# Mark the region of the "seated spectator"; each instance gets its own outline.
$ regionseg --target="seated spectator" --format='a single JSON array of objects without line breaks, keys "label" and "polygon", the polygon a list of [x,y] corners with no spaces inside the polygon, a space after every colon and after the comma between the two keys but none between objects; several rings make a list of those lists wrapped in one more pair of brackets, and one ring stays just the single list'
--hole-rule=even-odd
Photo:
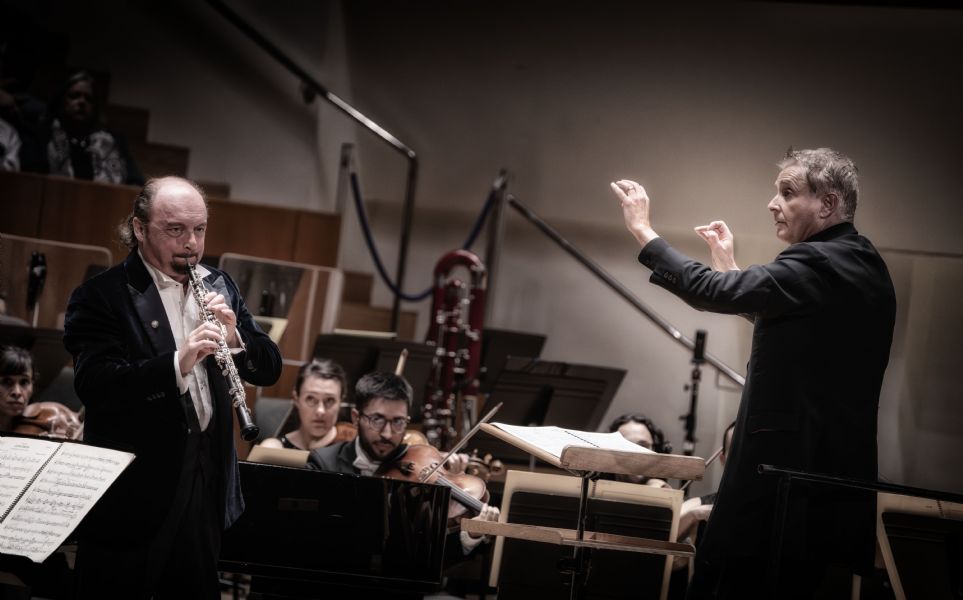
[{"label": "seated spectator", "polygon": [[48,120],[40,137],[39,147],[32,147],[26,143],[22,155],[22,169],[81,179],[110,183],[141,185],[144,181],[122,137],[106,129],[101,122],[100,111],[94,92],[94,78],[85,71],[79,71],[68,78],[64,85],[50,102]]},{"label": "seated spectator", "polygon": [[16,33],[12,29],[3,33],[14,34],[0,41],[0,170],[17,171],[21,168],[21,153],[24,146],[37,139],[45,105],[28,92],[36,71],[36,62],[43,36],[29,27],[23,27],[22,16],[15,10],[0,10],[0,20],[15,24]]},{"label": "seated spectator", "polygon": [[[666,441],[662,432],[652,421],[642,414],[635,413],[622,415],[616,419],[610,424],[609,431],[613,432],[618,431],[627,439],[632,442],[658,453],[671,453],[671,444]],[[619,481],[642,484],[657,487],[670,487],[666,481],[660,479],[637,475],[630,475],[616,474],[615,479]]]},{"label": "seated spectator", "polygon": [[268,438],[259,445],[266,447],[311,450],[331,445],[335,441],[337,433],[335,425],[341,404],[347,392],[346,374],[341,366],[333,361],[325,359],[314,359],[300,368],[292,395],[299,422],[298,428],[283,434],[278,438]]},{"label": "seated spectator", "polygon": [[16,129],[6,121],[0,118],[0,171],[18,171],[20,167],[19,155],[21,146],[20,138]]}]

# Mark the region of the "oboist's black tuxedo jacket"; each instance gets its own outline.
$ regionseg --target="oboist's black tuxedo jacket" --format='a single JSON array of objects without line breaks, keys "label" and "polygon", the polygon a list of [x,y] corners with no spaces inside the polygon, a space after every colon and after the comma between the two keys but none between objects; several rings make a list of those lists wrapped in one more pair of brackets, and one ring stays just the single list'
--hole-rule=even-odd
[{"label": "oboist's black tuxedo jacket", "polygon": [[[764,463],[793,469],[871,480],[877,480],[877,413],[879,393],[890,350],[895,317],[895,296],[888,270],[872,244],[849,223],[841,223],[787,248],[771,263],[731,272],[716,272],[674,250],[662,238],[645,245],[638,260],[653,271],[650,279],[700,310],[754,316],[754,331],[746,383],[738,412],[732,447],[705,535],[700,544],[698,560],[718,564],[730,556],[759,558],[759,576],[765,578],[773,525],[777,480],[757,474],[757,465]],[[861,571],[871,564],[874,552],[875,496],[850,497],[814,489],[792,496],[784,555],[795,561],[819,554]]]},{"label": "oboist's black tuxedo jacket", "polygon": [[[86,407],[85,442],[134,452],[137,457],[89,514],[81,530],[84,539],[92,539],[107,545],[127,544],[131,552],[158,550],[146,547],[159,542],[161,530],[177,523],[194,475],[198,444],[197,417],[189,391],[182,396],[177,388],[174,362],[175,342],[160,295],[142,260],[135,251],[122,263],[83,283],[71,296],[66,314],[64,342],[75,359],[75,389]],[[220,529],[229,526],[243,511],[233,437],[233,411],[226,382],[212,355],[205,361],[212,392],[213,416],[211,424],[216,450],[214,476],[224,500],[217,508]],[[233,356],[241,378],[255,385],[272,385],[280,376],[281,358],[278,348],[256,324],[244,305],[235,282],[225,273],[209,267],[206,284],[223,295],[236,314],[246,350]]]}]

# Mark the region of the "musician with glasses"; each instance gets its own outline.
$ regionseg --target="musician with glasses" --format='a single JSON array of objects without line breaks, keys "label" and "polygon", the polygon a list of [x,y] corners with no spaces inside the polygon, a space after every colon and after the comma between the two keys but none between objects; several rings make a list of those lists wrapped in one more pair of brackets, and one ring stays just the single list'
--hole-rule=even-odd
[{"label": "musician with glasses", "polygon": [[358,434],[355,439],[312,450],[309,456],[309,466],[318,470],[372,476],[383,460],[401,444],[410,418],[408,414],[413,393],[410,384],[402,377],[386,372],[373,372],[364,376],[357,382],[355,390],[355,406],[351,412],[352,422],[357,426]]},{"label": "musician with glasses", "polygon": [[[233,280],[224,272],[197,264],[203,255],[208,221],[207,205],[199,186],[183,178],[167,177],[148,181],[134,201],[132,211],[121,227],[121,238],[131,251],[123,262],[86,281],[72,293],[66,312],[64,342],[76,362],[75,390],[86,407],[85,440],[96,445],[132,451],[137,457],[88,515],[79,531],[77,598],[220,598],[217,565],[221,534],[243,511],[234,440],[234,413],[228,381],[213,357],[223,341],[229,347],[239,376],[253,385],[272,386],[281,374],[280,350],[252,319]],[[202,318],[189,281],[189,264],[194,265],[208,292],[202,299],[227,332]]]},{"label": "musician with glasses", "polygon": [[[360,378],[355,387],[355,408],[351,410],[352,422],[359,428],[356,439],[312,450],[309,456],[308,467],[316,470],[359,475],[372,476],[381,465],[382,461],[394,454],[402,442],[410,419],[409,410],[413,394],[412,387],[403,377],[385,372],[372,372]],[[474,537],[466,532],[456,532],[460,542],[461,557],[449,552],[455,546],[454,539],[446,544],[446,564],[451,565],[457,560],[469,555],[486,537]],[[497,507],[486,505],[483,513],[473,518],[484,520],[497,521],[500,513]]]}]

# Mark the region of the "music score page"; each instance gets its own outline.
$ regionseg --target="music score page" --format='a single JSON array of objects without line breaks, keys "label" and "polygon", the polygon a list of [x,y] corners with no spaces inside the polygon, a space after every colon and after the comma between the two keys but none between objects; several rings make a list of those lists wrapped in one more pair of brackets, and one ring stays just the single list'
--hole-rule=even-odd
[{"label": "music score page", "polygon": [[[134,455],[130,453],[80,444],[50,442],[39,439],[0,437],[0,471],[4,484],[0,489],[0,552],[24,556],[36,562],[41,562],[57,549],[133,459]],[[12,474],[11,485],[7,486],[6,473]]]}]

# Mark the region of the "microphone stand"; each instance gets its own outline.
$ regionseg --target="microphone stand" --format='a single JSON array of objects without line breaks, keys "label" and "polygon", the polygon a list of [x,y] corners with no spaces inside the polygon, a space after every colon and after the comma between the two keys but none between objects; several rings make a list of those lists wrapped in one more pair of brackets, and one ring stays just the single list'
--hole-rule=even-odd
[{"label": "microphone stand", "polygon": [[682,452],[687,456],[693,456],[695,445],[696,416],[699,388],[701,377],[701,367],[705,360],[705,342],[707,334],[705,330],[697,330],[692,361],[693,367],[690,378],[690,383],[684,387],[690,392],[690,399],[689,412],[685,415],[680,416],[680,420],[684,420],[686,434]]}]

